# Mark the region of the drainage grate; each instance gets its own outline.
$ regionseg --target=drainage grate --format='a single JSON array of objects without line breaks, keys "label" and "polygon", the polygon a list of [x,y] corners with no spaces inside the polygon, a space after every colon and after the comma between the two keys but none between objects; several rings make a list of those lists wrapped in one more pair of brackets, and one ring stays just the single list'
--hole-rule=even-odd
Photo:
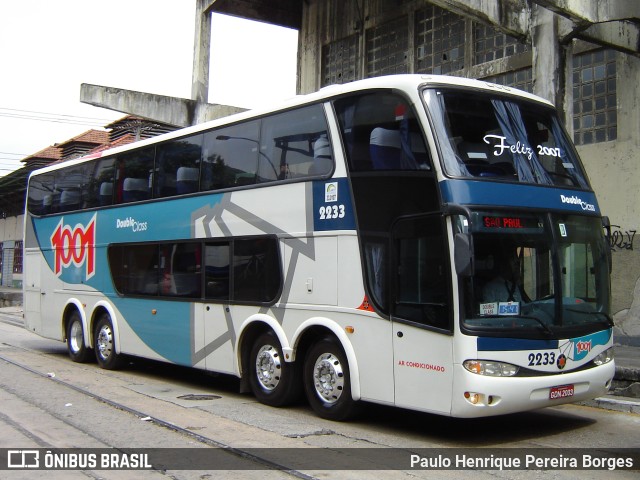
[{"label": "drainage grate", "polygon": [[177,397],[179,399],[193,401],[212,400],[216,400],[222,398],[221,396],[210,394],[186,394],[188,395],[184,395]]}]

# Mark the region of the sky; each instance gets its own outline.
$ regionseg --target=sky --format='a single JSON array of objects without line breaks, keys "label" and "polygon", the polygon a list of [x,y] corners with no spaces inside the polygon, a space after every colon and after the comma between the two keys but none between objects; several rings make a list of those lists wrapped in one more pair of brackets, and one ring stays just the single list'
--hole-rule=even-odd
[{"label": "sky", "polygon": [[[111,0],[107,2],[92,0],[0,0],[0,176],[20,167],[20,160],[56,143],[63,142],[92,128],[98,129],[125,114],[84,104],[79,101],[81,83],[87,83],[186,98],[190,98],[195,19],[195,0]],[[209,102],[251,108],[295,95],[296,74],[297,31],[223,15],[213,14],[212,29]]]}]

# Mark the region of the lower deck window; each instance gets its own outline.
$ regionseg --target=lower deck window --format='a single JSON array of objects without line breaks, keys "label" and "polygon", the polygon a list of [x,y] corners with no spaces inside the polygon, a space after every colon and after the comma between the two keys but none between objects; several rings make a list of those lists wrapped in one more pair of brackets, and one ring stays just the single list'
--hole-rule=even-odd
[{"label": "lower deck window", "polygon": [[122,295],[195,299],[229,302],[270,303],[275,301],[280,290],[282,276],[280,266],[278,242],[275,237],[235,239],[205,243],[192,241],[144,244],[119,244],[110,246],[108,252],[109,264],[115,290]]}]

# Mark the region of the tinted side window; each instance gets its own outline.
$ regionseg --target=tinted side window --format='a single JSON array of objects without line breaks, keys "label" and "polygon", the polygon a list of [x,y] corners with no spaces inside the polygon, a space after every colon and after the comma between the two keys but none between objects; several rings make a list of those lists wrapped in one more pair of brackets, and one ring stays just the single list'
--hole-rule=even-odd
[{"label": "tinted side window", "polygon": [[336,101],[335,106],[351,171],[391,170],[431,170],[431,162],[420,126],[411,106],[399,95],[380,92],[376,92],[357,96],[344,98]]},{"label": "tinted side window", "polygon": [[450,302],[447,257],[447,252],[444,244],[446,236],[441,219],[437,216],[424,218],[401,220],[395,225],[393,234],[395,246],[395,301],[393,307],[395,316],[417,323],[445,329],[450,329]]},{"label": "tinted side window", "polygon": [[161,296],[191,298],[201,298],[201,244],[192,242],[179,242],[175,243],[144,245],[118,245],[109,247],[109,264],[116,289],[119,293],[150,296]]},{"label": "tinted side window", "polygon": [[200,134],[165,143],[157,147],[156,156],[156,168],[154,174],[154,197],[162,197],[197,192],[199,188],[199,172],[202,148],[202,139],[204,135]]},{"label": "tinted side window", "polygon": [[55,180],[53,188],[53,192],[51,208],[51,212],[64,212],[76,210],[84,207],[84,202],[88,195],[88,189],[94,164],[91,162],[60,170],[55,173]]},{"label": "tinted side window", "polygon": [[54,195],[55,179],[53,172],[32,177],[29,184],[28,208],[31,213],[37,215],[52,213],[52,207]]},{"label": "tinted side window", "polygon": [[325,116],[321,105],[310,106],[264,118],[261,127],[259,166],[258,176],[260,182],[264,182],[304,177],[311,175],[324,175],[330,173],[333,167],[333,159],[331,145],[329,141]]},{"label": "tinted side window", "polygon": [[233,259],[233,300],[237,301],[270,302],[275,300],[280,288],[281,278],[277,240],[273,238],[259,238],[255,239],[239,240],[234,242]]},{"label": "tinted side window", "polygon": [[115,287],[118,292],[124,294],[150,295],[154,296],[158,294],[158,265],[159,251],[157,243],[152,245],[125,245],[111,246],[108,251],[110,268]]},{"label": "tinted side window", "polygon": [[229,300],[230,287],[230,245],[227,241],[222,243],[208,244],[205,247],[205,298],[220,301]]},{"label": "tinted side window", "polygon": [[119,155],[116,162],[116,182],[115,203],[123,203],[144,200],[151,198],[151,191],[150,187],[152,179],[155,147],[150,147],[145,149],[126,153]]},{"label": "tinted side window", "polygon": [[171,296],[191,298],[201,298],[201,279],[202,247],[200,243],[184,243],[175,243],[161,244],[159,247],[159,294],[163,296]]},{"label": "tinted side window", "polygon": [[202,171],[201,176],[201,191],[255,184],[256,180],[259,140],[259,121],[254,121],[208,132],[204,135]]},{"label": "tinted side window", "polygon": [[87,207],[105,206],[113,204],[114,180],[114,168],[115,158],[105,158],[96,162],[94,171],[88,186],[86,202],[85,203]]},{"label": "tinted side window", "polygon": [[91,182],[94,163],[89,162],[42,175],[34,176],[31,181],[29,189],[28,206],[30,212],[39,215],[72,211],[91,206]]},{"label": "tinted side window", "polygon": [[204,298],[208,300],[265,303],[273,302],[279,293],[282,279],[279,259],[278,240],[272,237],[210,242],[205,244],[191,241],[156,244],[123,244],[110,246],[108,252],[109,265],[116,292],[125,295],[175,297],[201,299],[204,285]]}]

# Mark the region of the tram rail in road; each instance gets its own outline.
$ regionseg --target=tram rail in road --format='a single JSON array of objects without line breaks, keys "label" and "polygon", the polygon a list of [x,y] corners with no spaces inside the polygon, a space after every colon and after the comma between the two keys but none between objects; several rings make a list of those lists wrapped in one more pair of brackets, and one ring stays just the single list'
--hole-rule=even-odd
[{"label": "tram rail in road", "polygon": [[[18,322],[1,321],[0,326],[0,363],[0,395],[20,398],[32,408],[43,410],[60,422],[77,430],[71,437],[88,438],[87,442],[44,439],[40,433],[30,445],[57,449],[71,446],[106,447],[122,451],[131,448],[195,447],[223,455],[253,470],[236,470],[237,479],[253,475],[257,478],[378,478],[380,468],[397,458],[397,465],[409,464],[412,454],[421,449],[464,451],[475,445],[494,451],[508,446],[528,450],[544,447],[587,447],[601,449],[640,445],[640,416],[571,405],[492,419],[455,419],[374,406],[357,422],[336,423],[319,419],[304,405],[286,409],[274,409],[258,403],[252,396],[236,394],[237,380],[222,375],[214,378],[200,371],[137,359],[122,371],[105,371],[92,364],[75,364],[68,358],[64,344],[40,338],[23,329]],[[308,453],[317,452],[319,447],[325,449],[326,467],[321,473],[307,468],[296,468]],[[389,478],[428,477],[429,471],[400,470],[384,472]],[[35,418],[16,418],[24,431],[42,432],[43,424],[30,424]],[[478,471],[441,471],[445,478],[477,477]],[[14,414],[8,401],[3,401],[1,425]],[[527,472],[502,472],[502,478],[526,478]],[[576,471],[557,470],[558,478],[575,478]],[[338,459],[344,467],[363,470],[335,470]],[[622,478],[633,478],[636,472],[622,471]],[[198,478],[182,475],[171,472],[172,478]]]}]

